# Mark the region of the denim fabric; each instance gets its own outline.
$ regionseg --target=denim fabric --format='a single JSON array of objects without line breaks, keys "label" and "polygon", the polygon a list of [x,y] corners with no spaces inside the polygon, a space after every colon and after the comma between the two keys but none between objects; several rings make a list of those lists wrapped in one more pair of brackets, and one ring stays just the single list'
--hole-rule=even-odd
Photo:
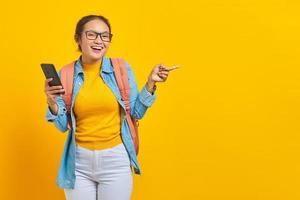
[{"label": "denim fabric", "polygon": [[[58,113],[55,115],[51,112],[49,107],[47,107],[46,114],[46,120],[52,123],[63,133],[67,132],[68,133],[61,158],[57,176],[56,183],[60,188],[73,189],[75,182],[75,145],[76,120],[73,109],[74,103],[81,86],[84,82],[84,75],[80,58],[78,58],[75,64],[72,101],[71,106],[71,112],[72,128],[68,131],[66,106],[61,96],[57,96]],[[125,116],[125,106],[121,99],[121,97],[114,74],[113,68],[108,57],[104,56],[102,62],[100,74],[101,77],[106,84],[112,91],[121,108],[121,121],[122,119],[121,132],[122,140],[129,156],[131,165],[134,169],[135,174],[141,175],[141,171],[139,165],[132,138],[131,139],[130,130]],[[152,105],[156,98],[156,94],[151,94],[144,86],[139,93],[136,80],[133,72],[129,64],[126,61],[126,64],[130,86],[130,98],[131,116],[140,119],[142,119],[148,108]],[[58,72],[60,78],[60,69]]]}]

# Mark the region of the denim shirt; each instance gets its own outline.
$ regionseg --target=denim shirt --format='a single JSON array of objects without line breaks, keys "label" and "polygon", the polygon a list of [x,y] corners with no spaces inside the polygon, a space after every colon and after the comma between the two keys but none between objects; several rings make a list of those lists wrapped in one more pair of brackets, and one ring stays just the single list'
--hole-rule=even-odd
[{"label": "denim shirt", "polygon": [[[74,103],[81,86],[84,82],[84,75],[80,58],[80,56],[75,63],[73,90],[71,106],[71,115],[72,127],[68,132],[61,159],[56,180],[56,184],[61,188],[70,189],[74,189],[75,181],[75,151],[76,145],[75,140],[76,124],[76,120],[73,109]],[[108,57],[104,56],[102,59],[102,63],[100,75],[105,83],[112,91],[121,108],[121,134],[123,143],[130,159],[130,164],[133,168],[135,173],[141,175],[141,171],[139,165],[133,142],[125,115],[125,106],[121,99],[121,97],[114,74],[113,68]],[[141,119],[147,110],[153,103],[157,95],[149,93],[145,85],[139,93],[137,83],[133,72],[129,64],[125,61],[127,69],[130,87],[130,109],[131,107],[130,115],[138,119]],[[46,120],[52,123],[63,133],[68,130],[67,112],[65,102],[61,96],[57,96],[56,100],[58,107],[58,111],[57,115],[52,114],[48,105],[46,112]],[[60,69],[58,72],[60,78]]]}]

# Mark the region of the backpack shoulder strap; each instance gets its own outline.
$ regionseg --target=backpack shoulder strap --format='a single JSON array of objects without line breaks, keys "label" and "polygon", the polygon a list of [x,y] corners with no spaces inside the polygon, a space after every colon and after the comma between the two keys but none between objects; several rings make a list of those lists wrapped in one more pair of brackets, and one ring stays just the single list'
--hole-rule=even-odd
[{"label": "backpack shoulder strap", "polygon": [[[76,61],[74,61],[62,67],[60,71],[60,79],[64,89],[65,89],[65,94],[63,95],[63,99],[66,105],[67,112],[68,112],[70,118],[71,109],[71,105],[73,89],[74,67]],[[70,129],[71,127],[71,121],[69,118],[68,128]]]},{"label": "backpack shoulder strap", "polygon": [[126,113],[126,117],[130,132],[134,145],[136,153],[137,155],[139,151],[138,125],[138,120],[131,117],[130,110],[130,86],[128,74],[126,64],[124,60],[120,58],[111,58],[111,62],[114,69],[116,81],[123,101],[125,105]]},{"label": "backpack shoulder strap", "polygon": [[120,58],[111,58],[111,62],[114,69],[116,79],[119,89],[121,97],[125,105],[126,109],[126,111],[130,113],[130,87],[128,74],[126,64],[124,60]]}]

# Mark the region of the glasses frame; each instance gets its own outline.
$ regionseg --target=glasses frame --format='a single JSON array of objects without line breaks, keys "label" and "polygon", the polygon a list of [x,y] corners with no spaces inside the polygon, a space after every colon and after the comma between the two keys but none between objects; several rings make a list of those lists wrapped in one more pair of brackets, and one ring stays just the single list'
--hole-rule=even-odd
[{"label": "glasses frame", "polygon": [[[95,31],[91,30],[90,30],[86,31],[85,30],[85,35],[88,40],[97,40],[99,34],[101,40],[104,42],[111,42],[113,34],[109,32],[105,31],[107,32],[103,32],[99,33]],[[95,33],[96,34],[96,38],[94,39],[89,39],[88,37],[88,33],[90,32]],[[104,39],[102,38],[104,33],[107,34],[108,32],[109,36],[109,41],[102,40]]]}]

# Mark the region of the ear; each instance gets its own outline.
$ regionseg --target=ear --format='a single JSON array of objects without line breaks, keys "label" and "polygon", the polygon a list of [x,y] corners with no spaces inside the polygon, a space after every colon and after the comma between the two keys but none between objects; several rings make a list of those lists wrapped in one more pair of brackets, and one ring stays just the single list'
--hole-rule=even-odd
[{"label": "ear", "polygon": [[78,50],[81,51],[81,37],[78,35],[74,35],[74,39],[78,47]]},{"label": "ear", "polygon": [[76,35],[75,34],[74,39],[78,46],[82,45],[81,44],[81,39],[80,35]]}]

